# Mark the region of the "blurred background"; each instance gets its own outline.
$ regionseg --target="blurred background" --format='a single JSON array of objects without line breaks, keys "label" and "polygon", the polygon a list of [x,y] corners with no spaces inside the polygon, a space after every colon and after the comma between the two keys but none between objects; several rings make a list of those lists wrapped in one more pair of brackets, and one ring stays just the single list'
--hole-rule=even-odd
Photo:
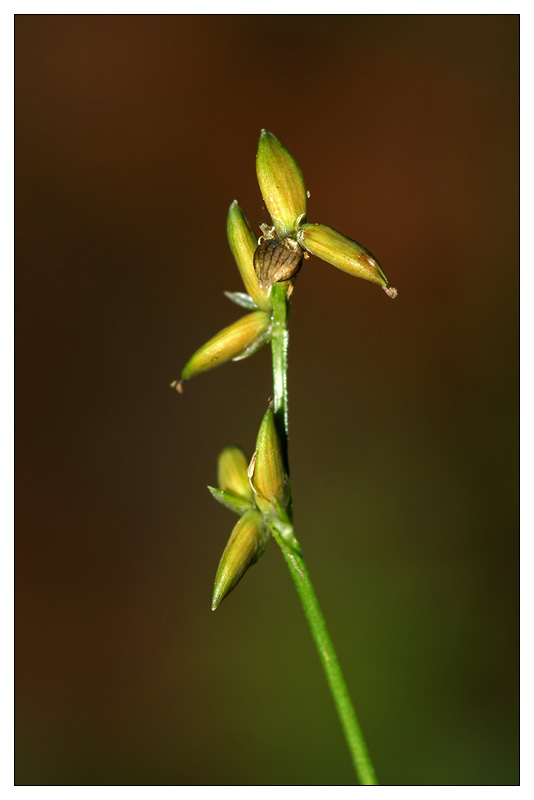
[{"label": "blurred background", "polygon": [[255,178],[255,151],[262,126],[274,132],[299,161],[309,190],[308,219],[331,225],[371,249],[400,295],[393,303],[376,285],[355,279],[314,258],[305,263],[296,285],[290,325],[290,452],[296,527],[382,784],[516,784],[518,768],[518,16],[142,16],[26,15],[16,17],[16,339],[17,345],[16,782],[20,784],[341,785],[354,783],[350,759],[291,578],[274,543],[215,614],[209,608],[215,570],[236,518],[212,500],[205,487],[216,482],[216,456],[227,443],[240,443],[250,455],[271,388],[269,351],[191,380],[181,397],[168,387],[195,349],[242,313],[222,293],[243,288],[226,240],[226,209],[236,197],[255,229],[268,219]]}]

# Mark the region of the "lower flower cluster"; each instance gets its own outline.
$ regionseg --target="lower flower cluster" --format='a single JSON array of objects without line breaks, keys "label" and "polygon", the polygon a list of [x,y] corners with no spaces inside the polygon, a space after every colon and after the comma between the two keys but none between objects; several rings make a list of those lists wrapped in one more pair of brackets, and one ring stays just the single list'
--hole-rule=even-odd
[{"label": "lower flower cluster", "polygon": [[284,466],[282,452],[272,409],[268,408],[263,418],[257,438],[255,451],[249,465],[243,451],[237,446],[226,447],[221,453],[218,460],[218,487],[207,487],[218,502],[241,516],[232,532],[222,556],[217,570],[212,599],[212,610],[216,609],[222,601],[236,586],[248,568],[258,561],[265,550],[270,537],[269,523],[278,518],[279,513],[285,511],[289,500],[288,481]]}]

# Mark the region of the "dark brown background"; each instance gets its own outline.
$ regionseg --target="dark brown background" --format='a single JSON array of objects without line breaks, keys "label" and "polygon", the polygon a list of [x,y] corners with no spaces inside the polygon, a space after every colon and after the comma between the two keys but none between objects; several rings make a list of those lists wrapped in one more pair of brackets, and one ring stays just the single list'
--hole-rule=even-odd
[{"label": "dark brown background", "polygon": [[22,784],[348,784],[354,778],[325,682],[284,563],[274,545],[215,615],[210,610],[211,583],[234,518],[207,495],[220,448],[236,440],[250,453],[270,389],[269,351],[190,381],[182,398],[167,388],[194,349],[240,314],[221,292],[242,287],[225,238],[227,205],[237,197],[254,226],[267,219],[255,178],[255,150],[261,127],[272,130],[299,160],[311,193],[308,220],[324,222],[365,244],[378,258],[400,297],[393,303],[375,286],[352,278],[313,258],[298,279],[291,319],[290,397],[292,474],[296,524],[382,783],[501,784],[518,782],[517,284],[518,280],[518,16],[26,16],[16,18],[16,319],[17,323],[16,780]]}]

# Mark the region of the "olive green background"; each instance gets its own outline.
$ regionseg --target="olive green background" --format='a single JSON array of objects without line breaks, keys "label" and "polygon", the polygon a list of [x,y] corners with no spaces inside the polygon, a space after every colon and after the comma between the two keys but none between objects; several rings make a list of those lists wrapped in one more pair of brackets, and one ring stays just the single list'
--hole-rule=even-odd
[{"label": "olive green background", "polygon": [[267,218],[255,179],[255,151],[261,127],[272,130],[297,158],[311,194],[307,219],[331,225],[371,249],[400,295],[393,303],[376,285],[355,279],[314,258],[305,263],[297,281],[290,323],[290,455],[297,530],[382,784],[516,784],[518,774],[518,16],[25,16],[16,17],[16,346],[17,366],[16,699],[16,781],[20,784],[350,784],[355,780],[335,713],[289,574],[274,543],[214,615],[209,603],[217,562],[236,518],[209,498],[218,453],[227,443],[240,442],[250,455],[270,390],[269,351],[193,379],[180,397],[168,387],[194,349],[241,314],[222,294],[242,287],[226,241],[226,211],[236,197],[255,228]]}]

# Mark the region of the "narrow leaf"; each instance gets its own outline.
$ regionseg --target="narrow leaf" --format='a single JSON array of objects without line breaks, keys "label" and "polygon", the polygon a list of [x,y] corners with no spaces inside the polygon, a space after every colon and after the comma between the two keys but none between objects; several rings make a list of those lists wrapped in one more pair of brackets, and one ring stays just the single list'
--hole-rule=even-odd
[{"label": "narrow leaf", "polygon": [[252,503],[241,496],[229,491],[209,486],[207,487],[214,499],[230,510],[240,515],[240,516],[254,508],[253,507]]},{"label": "narrow leaf", "polygon": [[224,293],[227,298],[237,305],[244,308],[253,310],[258,308],[257,304],[254,301],[248,294],[241,292],[237,292],[225,291]]}]

